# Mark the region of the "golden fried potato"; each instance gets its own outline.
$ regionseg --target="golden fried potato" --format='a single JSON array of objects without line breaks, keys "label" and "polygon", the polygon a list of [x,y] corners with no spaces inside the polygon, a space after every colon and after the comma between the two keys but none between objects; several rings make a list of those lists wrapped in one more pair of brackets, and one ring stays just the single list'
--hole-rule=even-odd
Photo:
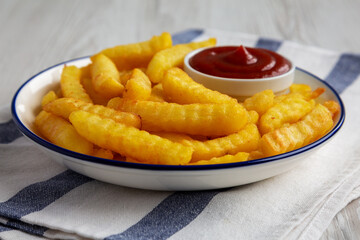
[{"label": "golden fried potato", "polygon": [[116,111],[117,110],[100,105],[94,105],[90,103],[87,103],[77,99],[67,98],[60,98],[53,101],[43,107],[43,109],[56,115],[68,119],[69,116],[73,111],[82,110],[100,115],[105,118],[109,118],[117,122],[130,126],[137,128],[141,128],[141,121],[139,116],[132,113]]},{"label": "golden fried potato", "polygon": [[158,36],[153,36],[150,40],[142,42],[123,45],[121,45],[106,49],[100,52],[110,58],[115,64],[119,71],[127,70],[131,70],[135,68],[146,68],[154,54],[164,49],[168,48],[172,46],[172,42],[171,35],[165,32]]},{"label": "golden fried potato", "polygon": [[166,73],[163,79],[162,83],[164,95],[168,101],[177,103],[181,104],[200,103],[227,103],[238,104],[237,100],[219,92],[211,90],[196,82],[187,75],[184,71],[179,68],[170,68]]},{"label": "golden fried potato", "polygon": [[159,52],[153,57],[148,66],[146,73],[149,77],[152,83],[158,83],[162,81],[165,73],[166,71],[167,70],[173,67],[182,66],[184,58],[188,53],[192,51],[192,49],[191,48],[184,45],[177,45],[170,48],[166,49],[165,49]]},{"label": "golden fried potato", "polygon": [[341,109],[339,104],[336,102],[332,100],[327,100],[329,101],[325,101],[323,104],[331,113],[332,114],[332,118],[333,118],[339,113]]},{"label": "golden fried potato", "polygon": [[102,92],[97,92],[94,88],[92,81],[91,72],[91,65],[93,64],[89,64],[81,68],[81,83],[84,88],[86,92],[89,96],[95,105],[96,104],[106,105],[109,100],[112,97],[109,97],[105,94],[100,93]]},{"label": "golden fried potato", "polygon": [[91,67],[91,73],[93,86],[95,90],[103,95],[107,96],[112,97],[120,96],[124,90],[124,86],[120,82],[120,75],[115,65],[109,58],[102,54],[99,54],[91,57],[92,62]]},{"label": "golden fried potato", "polygon": [[310,86],[306,84],[292,84],[289,89],[290,91],[290,93],[300,94],[307,100],[315,99],[325,92],[325,89],[323,88],[318,88],[313,91],[312,90]]},{"label": "golden fried potato", "polygon": [[88,141],[77,133],[73,126],[67,121],[60,117],[54,115],[45,111],[41,111],[37,116],[35,120],[35,125],[37,129],[41,134],[43,136],[51,142],[63,148],[69,149],[69,150],[84,154],[91,155],[93,151],[93,144]]},{"label": "golden fried potato", "polygon": [[138,100],[146,100],[150,97],[152,88],[151,83],[149,79],[145,74],[144,72],[137,68],[135,68],[132,72],[132,73],[129,80],[127,81],[123,95],[123,98],[127,99]]},{"label": "golden fried potato", "polygon": [[202,160],[190,163],[189,165],[202,165],[217,164],[221,164],[239,162],[243,162],[248,160],[249,154],[250,153],[240,152],[234,155],[230,155],[230,154],[220,157],[216,157],[209,160]]},{"label": "golden fried potato", "polygon": [[139,115],[142,121],[142,129],[150,131],[162,132],[161,131],[186,133],[191,135],[214,136],[221,136],[237,132],[243,128],[247,122],[247,111],[239,104],[194,104],[182,105],[174,103],[145,101],[135,101],[118,98],[114,98],[109,101],[108,106],[121,111],[132,112]]},{"label": "golden fried potato", "polygon": [[152,135],[145,131],[139,130],[133,127],[129,127],[123,124],[117,123],[110,119],[103,119],[98,115],[80,110],[71,113],[69,117],[70,121],[73,125],[79,134],[100,147],[111,150],[125,156],[137,159],[137,160],[147,162],[149,161],[154,164],[183,165],[191,161],[192,149],[181,144],[172,142],[155,135]]},{"label": "golden fried potato", "polygon": [[223,156],[227,154],[235,154],[239,152],[250,152],[256,150],[261,136],[255,124],[247,124],[245,128],[236,133],[231,134],[223,137],[212,139],[213,140],[200,141],[192,139],[190,136],[184,134],[161,132],[163,133],[154,133],[161,137],[166,138],[174,142],[180,143],[186,146],[192,147],[194,151],[191,162],[195,162],[201,160],[208,160],[214,157],[218,157]]},{"label": "golden fried potato", "polygon": [[257,159],[264,158],[264,154],[259,150],[255,150],[251,152],[250,153],[248,159],[248,161]]},{"label": "golden fried potato", "polygon": [[171,68],[176,67],[183,67],[183,61],[186,55],[197,48],[209,46],[214,46],[216,43],[216,39],[211,39],[205,41],[186,44],[182,44],[176,45],[170,48],[165,49],[156,53],[149,63],[146,73],[150,77],[151,82],[156,83],[161,82],[163,78],[166,71]]},{"label": "golden fried potato", "polygon": [[273,106],[274,102],[274,98],[275,96],[272,90],[268,89],[255,94],[252,96],[244,100],[244,106],[248,111],[253,110],[257,112],[260,116],[264,114],[269,108]]},{"label": "golden fried potato", "polygon": [[107,103],[112,97],[107,96],[100,93],[96,91],[95,90],[92,83],[92,79],[88,77],[85,77],[81,79],[81,82],[85,90],[91,99],[94,104],[102,105],[106,105]]},{"label": "golden fried potato", "polygon": [[89,64],[85,66],[80,68],[81,72],[81,78],[91,78],[91,64]]},{"label": "golden fried potato", "polygon": [[260,141],[260,149],[264,154],[266,156],[270,156],[279,154],[294,150],[304,146],[316,140],[322,136],[328,131],[330,130],[333,125],[332,115],[330,111],[324,106],[320,104],[317,104],[314,109],[301,120],[288,126],[280,128],[263,135]]},{"label": "golden fried potato", "polygon": [[148,101],[163,102],[165,101],[163,92],[163,88],[161,83],[159,83],[152,87],[151,94],[148,100]]},{"label": "golden fried potato", "polygon": [[209,39],[202,41],[192,42],[184,44],[180,44],[183,45],[190,47],[193,51],[194,50],[201,48],[215,46],[217,41],[216,38],[209,38]]},{"label": "golden fried potato", "polygon": [[107,149],[101,148],[94,148],[94,150],[92,156],[106,159],[113,159],[114,157],[114,155],[112,151]]},{"label": "golden fried potato", "polygon": [[50,91],[45,95],[43,97],[41,102],[41,106],[43,106],[52,101],[58,98],[58,97],[55,92],[51,90],[52,91]]},{"label": "golden fried potato", "polygon": [[92,101],[89,96],[84,89],[81,83],[81,77],[82,73],[80,69],[75,66],[64,66],[61,76],[60,84],[63,97],[67,97],[72,98],[79,99],[86,102],[92,103]]},{"label": "golden fried potato", "polygon": [[283,126],[283,124],[288,123],[293,123],[299,120],[313,109],[314,105],[314,101],[307,101],[298,95],[289,95],[284,99],[280,103],[276,104],[265,112],[261,117],[259,123],[259,129],[262,135],[272,131]]},{"label": "golden fried potato", "polygon": [[251,123],[257,124],[259,119],[259,115],[256,111],[252,110],[248,111],[247,110],[248,118],[248,122]]}]

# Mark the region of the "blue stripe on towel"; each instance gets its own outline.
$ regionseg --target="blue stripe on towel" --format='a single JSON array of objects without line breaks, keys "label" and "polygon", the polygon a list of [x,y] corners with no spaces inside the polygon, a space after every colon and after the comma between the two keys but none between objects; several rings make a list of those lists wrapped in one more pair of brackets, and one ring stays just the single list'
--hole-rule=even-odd
[{"label": "blue stripe on towel", "polygon": [[73,189],[79,186],[92,180],[92,179],[74,172],[70,170],[68,170],[53,177],[48,180],[32,184],[26,187],[20,191],[15,195],[5,202],[0,203],[0,215],[7,218],[12,219],[20,219],[21,217],[31,213],[36,212],[41,210],[61,197]]},{"label": "blue stripe on towel", "polygon": [[106,240],[129,239],[166,239],[168,238],[183,228],[195,219],[199,215],[212,199],[212,198],[221,191],[203,191],[201,192],[176,192],[165,199],[142,219],[137,223],[122,233],[107,237]]},{"label": "blue stripe on towel", "polygon": [[255,46],[255,47],[260,48],[268,49],[269,50],[277,52],[276,51],[278,50],[282,43],[282,41],[275,40],[273,39],[263,38],[259,38]]},{"label": "blue stripe on towel", "polygon": [[0,143],[9,143],[22,136],[22,135],[18,129],[17,128],[15,124],[11,119],[10,121],[9,121],[5,123],[0,123]]},{"label": "blue stripe on towel", "polygon": [[347,87],[352,84],[353,81],[359,76],[360,72],[360,55],[352,54],[342,54],[330,73],[329,74],[326,78],[325,80],[339,92],[341,92]]},{"label": "blue stripe on towel", "polygon": [[14,229],[7,227],[0,223],[0,234],[1,232],[10,231]]},{"label": "blue stripe on towel", "polygon": [[183,43],[187,43],[191,41],[203,33],[203,30],[197,29],[190,29],[192,30],[188,30],[181,32],[177,33],[173,35],[172,36],[173,45]]},{"label": "blue stripe on towel", "polygon": [[16,220],[9,220],[6,225],[14,229],[22,231],[30,234],[42,236],[48,229],[48,228],[36,225],[29,224]]}]

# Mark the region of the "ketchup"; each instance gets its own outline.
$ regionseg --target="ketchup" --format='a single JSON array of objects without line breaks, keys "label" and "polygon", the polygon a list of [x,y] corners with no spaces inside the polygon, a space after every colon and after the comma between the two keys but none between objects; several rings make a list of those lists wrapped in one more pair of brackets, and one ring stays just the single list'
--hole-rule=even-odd
[{"label": "ketchup", "polygon": [[200,72],[210,75],[227,78],[235,78],[248,79],[272,77],[284,74],[291,69],[291,63],[287,59],[272,51],[265,49],[245,47],[241,45],[240,47],[234,46],[228,46],[208,48],[201,51],[192,57],[189,61],[190,66]]}]

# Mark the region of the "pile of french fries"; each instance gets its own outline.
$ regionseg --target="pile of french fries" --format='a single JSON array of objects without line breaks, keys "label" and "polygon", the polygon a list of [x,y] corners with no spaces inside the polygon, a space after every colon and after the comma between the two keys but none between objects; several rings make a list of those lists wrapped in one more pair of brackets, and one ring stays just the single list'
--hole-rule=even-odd
[{"label": "pile of french fries", "polygon": [[182,69],[183,58],[194,49],[216,45],[216,39],[212,38],[205,41],[185,44],[172,45],[171,35],[166,32],[147,41],[108,48],[92,56],[90,65],[80,68],[73,66],[64,66],[58,91],[50,91],[41,99],[42,110],[35,119],[35,126],[42,137],[59,146],[80,153],[97,157],[122,161],[150,164],[179,165],[196,165],[241,162],[281,154],[304,146],[320,138],[333,127],[333,117],[341,110],[337,102],[331,101],[320,104],[316,100],[325,90],[321,88],[313,90],[305,84],[293,84],[285,95],[275,96],[272,90],[265,90],[254,95],[241,102],[227,95],[206,88],[189,77]]}]

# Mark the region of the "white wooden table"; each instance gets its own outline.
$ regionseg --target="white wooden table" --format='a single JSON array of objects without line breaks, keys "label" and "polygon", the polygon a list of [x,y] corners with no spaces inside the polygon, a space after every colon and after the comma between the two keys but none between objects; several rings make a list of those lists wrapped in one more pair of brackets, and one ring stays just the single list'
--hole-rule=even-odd
[{"label": "white wooden table", "polygon": [[[291,40],[302,44],[317,46],[339,51],[360,52],[360,29],[358,25],[360,21],[360,1],[356,0],[337,1],[327,0],[305,0],[301,1],[283,0],[274,1],[204,0],[152,0],[148,1],[142,0],[105,1],[97,0],[58,1],[38,0],[23,1],[19,0],[0,0],[0,105],[9,104],[15,91],[24,81],[44,68],[69,59],[92,54],[105,47],[144,40],[153,35],[166,31],[173,33],[191,28],[213,28],[250,33],[266,37]],[[321,239],[360,239],[360,200],[356,199],[336,215]]]}]

